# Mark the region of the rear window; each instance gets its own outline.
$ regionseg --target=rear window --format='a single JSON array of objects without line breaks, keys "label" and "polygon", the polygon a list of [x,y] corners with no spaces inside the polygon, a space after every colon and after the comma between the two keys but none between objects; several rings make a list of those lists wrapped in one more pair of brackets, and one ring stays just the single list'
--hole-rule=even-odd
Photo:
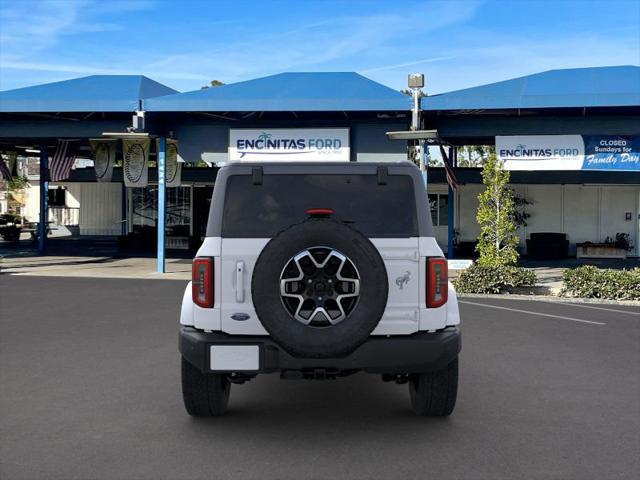
[{"label": "rear window", "polygon": [[350,224],[368,237],[409,237],[418,235],[418,230],[414,191],[412,178],[407,175],[389,175],[385,185],[378,184],[377,175],[264,175],[262,185],[253,185],[251,175],[232,175],[227,180],[222,229],[222,235],[226,237],[271,237],[293,224],[304,221],[307,217],[306,210],[310,208],[332,208],[335,212],[334,219]]}]

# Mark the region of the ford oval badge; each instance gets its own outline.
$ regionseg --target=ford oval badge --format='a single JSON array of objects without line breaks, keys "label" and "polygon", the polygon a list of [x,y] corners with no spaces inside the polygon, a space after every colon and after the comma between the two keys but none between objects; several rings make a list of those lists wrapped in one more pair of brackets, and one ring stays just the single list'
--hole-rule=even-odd
[{"label": "ford oval badge", "polygon": [[249,314],[243,313],[235,313],[230,317],[234,320],[239,321],[245,321],[249,319],[250,318]]}]

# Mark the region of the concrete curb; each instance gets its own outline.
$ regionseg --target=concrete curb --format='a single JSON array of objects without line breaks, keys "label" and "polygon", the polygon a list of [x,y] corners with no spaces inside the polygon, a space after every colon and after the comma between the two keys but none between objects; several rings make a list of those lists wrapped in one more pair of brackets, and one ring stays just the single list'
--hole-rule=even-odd
[{"label": "concrete curb", "polygon": [[520,300],[539,301],[557,303],[568,303],[587,304],[633,306],[640,306],[640,301],[622,300],[612,300],[593,298],[584,298],[562,297],[547,295],[505,294],[457,294],[458,298],[484,298],[507,299]]}]

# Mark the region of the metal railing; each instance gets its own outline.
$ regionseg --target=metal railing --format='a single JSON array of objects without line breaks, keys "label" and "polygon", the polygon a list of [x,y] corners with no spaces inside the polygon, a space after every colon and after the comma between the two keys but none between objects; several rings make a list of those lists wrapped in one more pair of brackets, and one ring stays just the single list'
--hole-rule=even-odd
[{"label": "metal railing", "polygon": [[67,207],[49,207],[49,221],[52,222],[56,225],[73,226],[77,226],[79,223],[79,208]]}]

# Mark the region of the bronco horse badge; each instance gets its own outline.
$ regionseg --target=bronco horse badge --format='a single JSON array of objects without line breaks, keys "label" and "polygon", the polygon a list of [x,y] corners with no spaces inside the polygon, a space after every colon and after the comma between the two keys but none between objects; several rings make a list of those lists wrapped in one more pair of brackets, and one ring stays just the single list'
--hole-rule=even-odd
[{"label": "bronco horse badge", "polygon": [[404,275],[399,276],[395,281],[396,285],[402,290],[405,285],[410,281],[410,272],[406,271]]}]

